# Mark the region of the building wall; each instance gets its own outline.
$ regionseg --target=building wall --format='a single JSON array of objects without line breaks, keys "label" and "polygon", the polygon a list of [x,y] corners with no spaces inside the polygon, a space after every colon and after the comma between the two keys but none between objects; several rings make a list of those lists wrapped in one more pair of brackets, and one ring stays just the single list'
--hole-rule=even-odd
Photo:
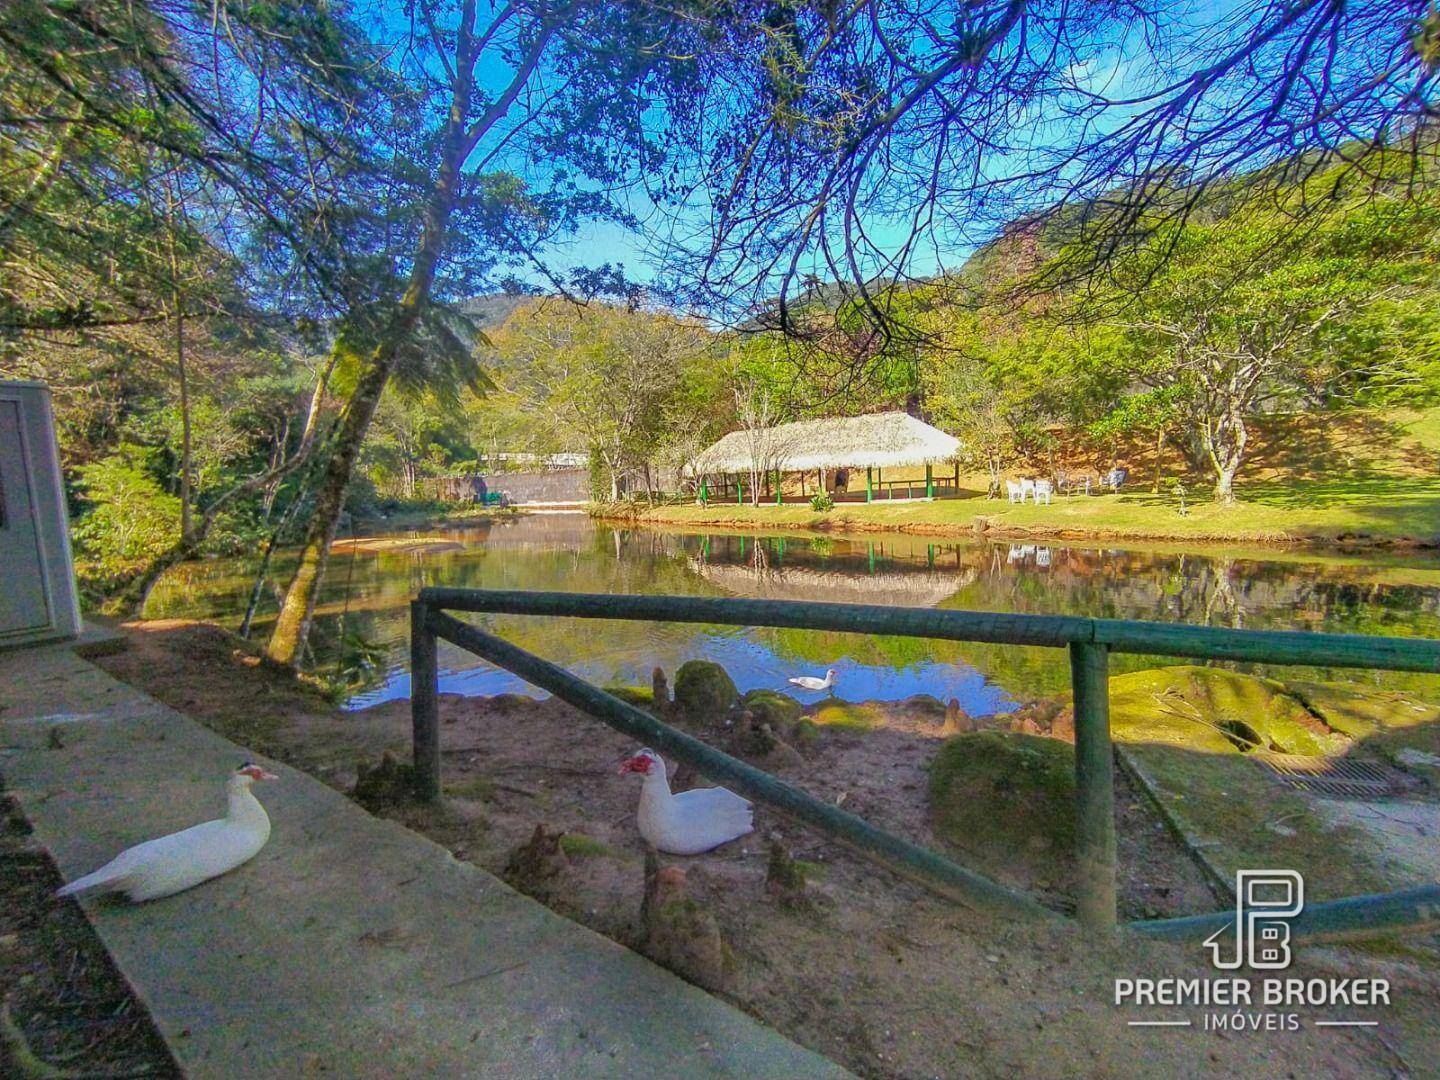
[{"label": "building wall", "polygon": [[0,382],[0,583],[0,647],[78,634],[81,627],[70,547],[63,488],[48,389],[38,382]]},{"label": "building wall", "polygon": [[542,503],[578,503],[587,501],[589,496],[589,474],[587,468],[505,472],[433,478],[422,481],[421,488],[429,497],[452,502],[479,502],[488,494],[504,494],[510,504],[519,505]]},{"label": "building wall", "polygon": [[549,470],[530,472],[510,472],[491,474],[482,478],[489,493],[504,493],[511,504],[518,505],[537,503],[582,503],[589,499],[589,471],[582,469]]}]

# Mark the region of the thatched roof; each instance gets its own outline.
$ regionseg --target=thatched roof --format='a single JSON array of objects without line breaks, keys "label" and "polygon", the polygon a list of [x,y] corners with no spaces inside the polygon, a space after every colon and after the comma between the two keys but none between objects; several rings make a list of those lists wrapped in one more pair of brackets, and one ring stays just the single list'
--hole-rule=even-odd
[{"label": "thatched roof", "polygon": [[903,412],[896,411],[855,417],[797,421],[767,429],[733,431],[699,454],[690,471],[694,474],[744,473],[755,467],[799,471],[824,469],[910,466],[939,463],[953,458],[961,448],[957,439]]}]

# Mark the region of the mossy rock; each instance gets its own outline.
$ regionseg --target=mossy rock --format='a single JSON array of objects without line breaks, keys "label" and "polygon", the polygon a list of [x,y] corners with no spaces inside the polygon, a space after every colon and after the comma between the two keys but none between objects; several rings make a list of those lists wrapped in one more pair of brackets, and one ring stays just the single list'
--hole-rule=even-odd
[{"label": "mossy rock", "polygon": [[808,716],[812,722],[822,728],[864,732],[872,730],[883,725],[883,716],[880,711],[868,704],[856,704],[832,699],[820,705]]},{"label": "mossy rock", "polygon": [[1419,701],[1404,692],[1363,687],[1348,683],[1301,681],[1285,683],[1287,689],[1330,727],[1355,739],[1365,738],[1379,730],[1405,729],[1440,722],[1440,708]]},{"label": "mossy rock", "polygon": [[690,720],[710,720],[719,718],[732,709],[740,698],[734,682],[722,666],[714,662],[702,660],[689,660],[680,666],[676,675],[674,690],[675,703]]},{"label": "mossy rock", "polygon": [[653,687],[639,686],[614,685],[604,687],[605,692],[622,700],[629,704],[642,708],[648,708],[654,705],[655,699]]},{"label": "mossy rock", "polygon": [[997,731],[963,733],[946,740],[930,765],[929,797],[936,834],[970,861],[1013,880],[1017,871],[1028,870],[1053,878],[1055,872],[1069,873],[1075,841],[1075,805],[1074,750],[1069,744],[1044,737]]},{"label": "mossy rock", "polygon": [[770,724],[773,729],[778,732],[791,726],[801,717],[802,707],[798,701],[781,692],[768,689],[756,689],[744,694],[743,706],[752,713],[758,721]]},{"label": "mossy rock", "polygon": [[1201,752],[1228,754],[1260,749],[1296,755],[1325,756],[1344,753],[1351,741],[1345,734],[1330,729],[1277,681],[1216,668],[1185,665],[1137,672],[1113,678],[1110,682],[1110,712],[1113,737],[1119,742],[1167,744]]}]

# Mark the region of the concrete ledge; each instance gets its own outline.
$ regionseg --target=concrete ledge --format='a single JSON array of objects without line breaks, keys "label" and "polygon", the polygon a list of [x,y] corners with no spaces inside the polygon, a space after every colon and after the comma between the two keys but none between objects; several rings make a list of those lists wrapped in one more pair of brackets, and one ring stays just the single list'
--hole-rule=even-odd
[{"label": "concrete ledge", "polygon": [[[333,1075],[347,1077],[474,1076],[531,1077],[672,1075],[789,1077],[846,1075],[844,1070],[607,939],[563,918],[413,832],[374,817],[315,779],[272,761],[264,762],[283,779],[259,791],[274,824],[267,848],[243,868],[175,897],[141,906],[89,900],[86,912],[187,1074],[197,1077]],[[129,844],[212,817],[223,808],[222,776],[252,754],[94,668],[67,648],[50,648],[0,655],[0,744],[5,782],[66,877],[89,871]]]}]

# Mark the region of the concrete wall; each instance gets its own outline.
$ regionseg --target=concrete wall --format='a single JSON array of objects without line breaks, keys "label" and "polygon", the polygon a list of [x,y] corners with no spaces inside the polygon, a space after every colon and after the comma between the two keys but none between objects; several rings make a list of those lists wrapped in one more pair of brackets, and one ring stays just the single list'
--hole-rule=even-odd
[{"label": "concrete wall", "polygon": [[505,493],[508,503],[515,505],[546,503],[578,503],[587,501],[589,496],[589,478],[588,469],[565,469],[505,472],[454,477],[433,478],[422,482],[423,491],[432,497],[454,502],[478,502],[487,494]]},{"label": "concrete wall", "polygon": [[509,502],[516,505],[540,503],[577,503],[589,501],[589,473],[587,469],[563,469],[528,472],[510,472],[490,474],[482,478],[488,491],[505,493]]}]

